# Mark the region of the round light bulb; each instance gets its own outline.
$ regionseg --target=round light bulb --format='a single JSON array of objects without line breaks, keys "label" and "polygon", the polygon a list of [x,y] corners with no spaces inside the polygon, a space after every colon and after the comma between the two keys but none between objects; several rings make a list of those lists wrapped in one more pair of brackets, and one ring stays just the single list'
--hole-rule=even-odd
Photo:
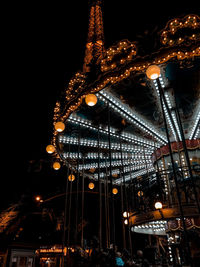
[{"label": "round light bulb", "polygon": [[64,123],[60,121],[61,122],[57,122],[54,127],[55,127],[55,130],[59,132],[60,132],[64,131],[65,127],[65,124]]},{"label": "round light bulb", "polygon": [[95,186],[94,183],[90,182],[92,183],[89,183],[88,187],[90,188],[88,189],[92,189],[90,190],[94,189]]},{"label": "round light bulb", "polygon": [[97,99],[96,95],[92,94],[88,94],[87,96],[86,94],[85,101],[88,106],[92,106],[96,105],[97,101]]},{"label": "round light bulb", "polygon": [[160,73],[160,68],[156,65],[151,65],[147,68],[146,73],[147,77],[152,80],[157,79],[159,77]]},{"label": "round light bulb", "polygon": [[112,192],[114,195],[118,193],[118,189],[116,188],[114,188],[113,187]]},{"label": "round light bulb", "polygon": [[124,213],[123,211],[123,217],[125,218],[129,217],[129,212],[125,211]]},{"label": "round light bulb", "polygon": [[162,203],[158,201],[155,203],[155,208],[158,209],[162,209]]},{"label": "round light bulb", "polygon": [[139,197],[143,196],[143,191],[138,191],[138,193],[137,193]]},{"label": "round light bulb", "polygon": [[75,180],[75,176],[72,174],[68,176],[68,180],[72,182]]},{"label": "round light bulb", "polygon": [[53,169],[55,170],[59,170],[61,166],[59,162],[54,162],[53,165]]},{"label": "round light bulb", "polygon": [[46,148],[47,153],[51,154],[55,152],[55,147],[52,145],[48,145]]},{"label": "round light bulb", "polygon": [[40,196],[36,196],[35,199],[36,201],[40,201],[41,197]]}]

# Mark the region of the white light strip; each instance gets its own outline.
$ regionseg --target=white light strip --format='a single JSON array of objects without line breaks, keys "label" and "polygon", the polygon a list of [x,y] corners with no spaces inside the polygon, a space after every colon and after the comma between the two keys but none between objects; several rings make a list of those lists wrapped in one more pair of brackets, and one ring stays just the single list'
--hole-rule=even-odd
[{"label": "white light strip", "polygon": [[[126,175],[124,178],[125,182],[126,182],[132,179],[145,174],[147,173],[151,173],[155,171],[156,170],[152,167],[148,169],[144,169],[137,172],[135,172],[130,175]],[[119,183],[123,182],[123,178],[119,178],[121,179],[118,179],[113,183],[117,184],[121,184]]]},{"label": "white light strip", "polygon": [[[155,143],[144,138],[141,138],[132,134],[126,132],[122,132],[120,136],[117,133],[117,129],[110,127],[110,135],[117,138],[121,138],[123,140],[127,140],[135,144],[141,144],[145,146],[150,146],[154,148],[155,147],[159,148],[160,146],[159,144],[155,142]],[[88,128],[92,130],[98,131],[98,128],[94,127],[90,121],[79,117],[77,115],[71,114],[67,121],[69,121],[76,124],[79,124],[84,127]],[[109,134],[108,126],[106,128],[101,125],[99,125],[99,132],[107,135]]]},{"label": "white light strip", "polygon": [[[111,149],[113,150],[117,150],[121,151],[121,148],[126,151],[133,152],[139,152],[143,151],[146,154],[152,153],[152,151],[145,149],[144,149],[140,147],[127,144],[122,144],[121,147],[119,143],[111,143]],[[64,136],[60,135],[62,136],[59,136],[59,142],[61,143],[77,145],[79,144],[79,139],[74,137]],[[98,141],[96,140],[85,139],[81,138],[80,141],[80,145],[83,146],[95,147],[98,148]],[[99,147],[103,149],[109,149],[109,143],[107,142],[101,142],[103,141],[99,142]]]},{"label": "white light strip", "polygon": [[154,232],[160,231],[164,231],[165,232],[167,226],[167,222],[166,220],[163,220],[159,221],[153,221],[148,223],[142,224],[135,226],[131,227],[133,228],[132,231],[139,232],[139,230],[147,229],[151,230],[150,229]]},{"label": "white light strip", "polygon": [[[175,141],[177,141],[177,138],[175,130],[172,123],[169,115],[168,112],[167,108],[163,100],[163,107],[165,114],[167,120],[173,134]],[[173,122],[177,131],[179,138],[180,142],[182,140],[181,137],[180,130],[176,119],[175,112],[173,111],[171,111],[171,117],[172,115]],[[168,107],[169,110],[173,109],[172,108],[172,104],[170,100],[170,98],[168,92],[166,92],[164,93],[165,97]],[[157,93],[157,94],[160,99],[160,92],[159,94],[158,84],[156,80],[153,80],[153,83]],[[162,88],[165,88],[165,85],[162,77],[160,74],[159,80]]]},{"label": "white light strip", "polygon": [[[144,167],[146,163],[151,164],[152,167],[152,163],[151,160],[142,160],[144,161],[138,160],[126,160],[128,161],[123,161],[123,164],[124,166],[132,164],[132,165],[136,165]],[[88,169],[98,168],[98,164],[96,161],[95,163],[91,163],[82,165],[83,164],[79,165],[79,170]],[[121,160],[119,160],[115,161],[117,160],[111,162],[111,164],[112,167],[117,167],[122,166],[122,164]],[[104,162],[100,162],[100,168],[105,168],[110,166],[110,162],[108,161]]]},{"label": "white light strip", "polygon": [[153,125],[150,125],[149,121],[148,123],[138,114],[134,111],[127,105],[125,104],[112,94],[104,89],[99,93],[96,94],[98,97],[100,99],[107,103],[109,102],[111,108],[115,110],[115,111],[119,113],[127,120],[132,123],[145,132],[153,136],[158,142],[162,144],[166,144],[167,143],[167,139],[155,129]]},{"label": "white light strip", "polygon": [[196,139],[197,139],[199,133],[200,127],[200,102],[199,100],[195,114],[194,124],[190,132],[189,133],[189,140]]},{"label": "white light strip", "polygon": [[[124,176],[125,180],[125,182],[131,179],[144,174],[148,172],[144,169],[147,167],[150,168],[147,170],[154,170],[154,169],[151,164],[145,165],[147,164],[141,164],[137,166],[131,166],[124,167],[124,173],[130,173],[130,171],[133,171],[140,170],[140,172],[135,172]],[[123,182],[123,178],[119,178],[121,179],[115,179],[117,180],[113,181],[114,184],[118,184],[122,182]],[[103,178],[109,175],[109,170],[107,174],[104,172],[100,173],[100,178]],[[115,174],[120,174],[120,170],[118,169],[114,169],[116,170],[112,170],[112,175]],[[98,179],[98,175],[96,172],[94,175],[95,180],[96,179]],[[142,168],[142,172],[141,170]],[[141,174],[138,174],[139,173]]]},{"label": "white light strip", "polygon": [[197,139],[200,132],[200,127],[197,128],[199,129],[197,129],[193,139]]},{"label": "white light strip", "polygon": [[[140,152],[136,153],[130,153],[132,152],[127,153],[123,152],[122,154],[122,158],[125,159],[136,159],[144,160],[142,159],[150,160],[151,158],[151,154],[145,154],[145,157],[144,154]],[[109,156],[102,153],[99,153],[99,155],[95,152],[88,152],[84,157],[86,159],[98,159],[98,157],[101,159],[109,159]],[[78,153],[76,152],[66,152],[62,153],[63,158],[67,159],[68,158],[73,159],[77,159],[78,157]],[[112,152],[111,154],[111,158],[114,159],[121,159],[121,153],[119,152]],[[79,153],[79,157],[80,159],[83,158],[83,157],[82,153]]]}]

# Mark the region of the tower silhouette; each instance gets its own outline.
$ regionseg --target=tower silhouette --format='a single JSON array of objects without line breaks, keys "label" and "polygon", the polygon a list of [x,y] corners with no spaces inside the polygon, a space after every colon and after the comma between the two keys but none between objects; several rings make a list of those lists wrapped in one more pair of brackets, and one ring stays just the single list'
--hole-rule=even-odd
[{"label": "tower silhouette", "polygon": [[84,60],[83,69],[83,73],[90,72],[93,67],[97,65],[102,56],[104,49],[104,32],[103,28],[102,7],[102,0],[90,0],[89,3],[89,18],[88,33]]}]

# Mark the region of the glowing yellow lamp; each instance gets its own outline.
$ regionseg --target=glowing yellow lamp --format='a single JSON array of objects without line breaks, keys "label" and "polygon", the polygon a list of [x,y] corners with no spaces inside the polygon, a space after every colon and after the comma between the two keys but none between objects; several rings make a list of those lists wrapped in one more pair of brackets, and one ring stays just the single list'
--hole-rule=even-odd
[{"label": "glowing yellow lamp", "polygon": [[57,161],[53,163],[53,169],[55,170],[59,170],[61,166],[59,162]]},{"label": "glowing yellow lamp", "polygon": [[160,68],[156,65],[151,65],[147,68],[146,73],[147,77],[152,80],[157,79],[159,77],[160,73]]},{"label": "glowing yellow lamp", "polygon": [[97,101],[97,99],[96,95],[92,94],[88,94],[87,96],[86,94],[85,101],[88,106],[92,106],[96,105]]},{"label": "glowing yellow lamp", "polygon": [[94,183],[90,182],[92,183],[89,183],[88,187],[90,188],[88,189],[92,189],[90,190],[94,189],[95,186]]},{"label": "glowing yellow lamp", "polygon": [[68,180],[72,182],[75,180],[75,176],[72,174],[71,173],[68,177]]},{"label": "glowing yellow lamp", "polygon": [[137,193],[139,197],[143,196],[143,191],[138,191],[138,193]]},{"label": "glowing yellow lamp", "polygon": [[158,201],[155,203],[155,208],[158,209],[162,209],[162,203]]},{"label": "glowing yellow lamp", "polygon": [[118,192],[118,189],[117,188],[113,188],[112,191],[112,192],[115,196]]},{"label": "glowing yellow lamp", "polygon": [[65,124],[62,122],[60,121],[56,123],[55,126],[54,126],[56,131],[60,132],[64,131],[65,127]]},{"label": "glowing yellow lamp", "polygon": [[35,199],[36,201],[40,201],[41,197],[40,196],[36,196]]},{"label": "glowing yellow lamp", "polygon": [[128,220],[126,218],[124,221],[125,226],[126,225],[128,225]]},{"label": "glowing yellow lamp", "polygon": [[47,153],[51,154],[55,152],[55,147],[52,145],[48,145],[46,148]]},{"label": "glowing yellow lamp", "polygon": [[123,217],[125,218],[129,217],[129,212],[125,211],[124,213],[123,211]]}]

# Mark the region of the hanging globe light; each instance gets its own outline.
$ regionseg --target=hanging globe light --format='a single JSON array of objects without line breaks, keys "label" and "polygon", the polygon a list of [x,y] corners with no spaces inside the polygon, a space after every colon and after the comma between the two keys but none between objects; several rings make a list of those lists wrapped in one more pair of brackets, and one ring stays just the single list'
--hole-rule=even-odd
[{"label": "hanging globe light", "polygon": [[62,122],[60,121],[56,123],[55,126],[54,126],[56,131],[60,132],[64,131],[65,127],[65,124]]},{"label": "hanging globe light", "polygon": [[41,197],[40,196],[36,196],[35,199],[35,200],[39,202],[41,199]]},{"label": "hanging globe light", "polygon": [[158,78],[160,74],[160,70],[159,66],[155,65],[151,65],[147,68],[146,73],[147,77],[152,80],[156,79]]},{"label": "hanging globe light", "polygon": [[71,173],[68,177],[68,180],[72,182],[75,180],[75,176],[72,174]]},{"label": "hanging globe light", "polygon": [[113,188],[112,191],[112,192],[115,196],[118,192],[118,189],[117,188]]},{"label": "hanging globe light", "polygon": [[143,196],[143,191],[138,191],[138,193],[137,193],[139,197]]},{"label": "hanging globe light", "polygon": [[94,189],[95,186],[94,183],[90,182],[92,183],[89,183],[88,187],[90,188],[88,189],[92,189],[90,190]]},{"label": "hanging globe light", "polygon": [[155,203],[155,208],[158,209],[162,209],[162,203],[158,201]]},{"label": "hanging globe light", "polygon": [[53,163],[53,169],[55,170],[59,170],[61,166],[61,164],[57,161]]},{"label": "hanging globe light", "polygon": [[87,96],[86,94],[85,101],[88,106],[92,106],[96,105],[97,101],[97,99],[96,95],[92,94],[88,94]]},{"label": "hanging globe light", "polygon": [[55,147],[52,145],[48,145],[46,148],[47,153],[51,154],[55,152]]}]

